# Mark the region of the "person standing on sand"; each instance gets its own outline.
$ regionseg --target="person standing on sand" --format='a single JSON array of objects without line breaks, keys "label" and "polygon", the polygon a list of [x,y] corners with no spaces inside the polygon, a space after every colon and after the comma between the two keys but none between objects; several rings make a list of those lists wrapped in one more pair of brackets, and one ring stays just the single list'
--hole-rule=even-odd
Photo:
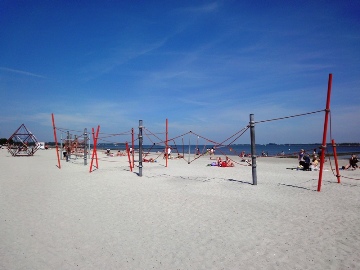
[{"label": "person standing on sand", "polygon": [[171,158],[171,147],[168,147],[167,152],[168,158],[172,159]]},{"label": "person standing on sand", "polygon": [[168,147],[165,151],[163,158],[164,160],[167,156],[169,160],[170,158],[171,160],[171,148],[169,145]]},{"label": "person standing on sand", "polygon": [[210,159],[212,159],[212,157],[215,153],[215,149],[213,146],[210,150]]},{"label": "person standing on sand", "polygon": [[68,162],[71,154],[71,149],[69,145],[68,145],[66,149],[66,162]]}]

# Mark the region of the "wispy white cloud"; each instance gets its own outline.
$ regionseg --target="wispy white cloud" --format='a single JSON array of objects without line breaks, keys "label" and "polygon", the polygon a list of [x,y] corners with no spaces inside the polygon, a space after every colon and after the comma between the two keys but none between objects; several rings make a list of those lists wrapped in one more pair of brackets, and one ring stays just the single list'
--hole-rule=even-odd
[{"label": "wispy white cloud", "polygon": [[36,77],[41,78],[47,78],[44,76],[40,75],[26,71],[13,69],[8,68],[4,67],[0,67],[0,71],[1,70],[13,73],[21,74],[23,75]]},{"label": "wispy white cloud", "polygon": [[216,11],[219,7],[219,4],[216,2],[211,2],[213,3],[208,3],[203,5],[195,6],[190,6],[185,8],[181,8],[180,10],[185,12],[200,13],[208,13]]},{"label": "wispy white cloud", "polygon": [[208,106],[212,104],[209,102],[197,100],[193,98],[186,99],[182,98],[177,98],[178,102],[179,102],[191,105],[198,106]]},{"label": "wispy white cloud", "polygon": [[128,46],[124,45],[118,47],[110,48],[105,52],[106,56],[98,58],[93,61],[87,65],[84,65],[80,70],[80,74],[86,74],[85,80],[91,80],[105,74],[109,73],[115,69],[115,68],[124,64],[139,57],[147,54],[162,47],[166,42],[168,38],[166,37],[162,39],[151,43],[142,42],[137,44],[132,44]]}]

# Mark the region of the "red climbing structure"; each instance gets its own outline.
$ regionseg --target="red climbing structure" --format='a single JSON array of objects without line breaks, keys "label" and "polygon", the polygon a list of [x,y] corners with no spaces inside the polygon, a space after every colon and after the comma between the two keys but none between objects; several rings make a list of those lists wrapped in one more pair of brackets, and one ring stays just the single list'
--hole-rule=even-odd
[{"label": "red climbing structure", "polygon": [[[91,161],[89,172],[91,173],[93,171],[93,167],[96,167],[94,168],[99,169],[98,161],[97,150],[97,143],[99,135],[100,127],[100,125],[98,125],[96,132],[96,134],[94,128],[92,128],[93,147],[93,149]],[[93,163],[95,159],[96,165],[93,166]]]},{"label": "red climbing structure", "polygon": [[22,124],[11,136],[8,140],[7,143],[8,147],[7,148],[9,152],[10,152],[12,156],[33,156],[35,152],[39,149],[39,145],[37,140],[35,136],[26,128],[24,124]]}]

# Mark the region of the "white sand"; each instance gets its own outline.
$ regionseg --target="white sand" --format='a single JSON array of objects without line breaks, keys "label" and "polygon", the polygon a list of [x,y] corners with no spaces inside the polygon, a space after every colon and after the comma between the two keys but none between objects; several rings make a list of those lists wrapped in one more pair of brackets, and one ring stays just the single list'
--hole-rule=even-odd
[{"label": "white sand", "polygon": [[[318,172],[308,172],[285,169],[289,167],[296,167],[297,159],[258,158],[258,186],[252,186],[251,167],[237,165],[233,168],[206,167],[210,160],[204,157],[189,164],[183,160],[169,160],[169,168],[164,167],[165,162],[161,157],[157,163],[144,163],[143,178],[129,171],[125,157],[107,157],[99,151],[99,169],[89,174],[89,166],[84,166],[82,160],[61,161],[62,168],[58,170],[55,150],[40,150],[32,157],[11,157],[3,148],[0,152],[0,269],[360,269],[360,263],[360,181],[344,179],[340,185],[326,162],[321,193],[316,192]],[[342,175],[360,179],[360,170],[352,171],[340,171]]]}]

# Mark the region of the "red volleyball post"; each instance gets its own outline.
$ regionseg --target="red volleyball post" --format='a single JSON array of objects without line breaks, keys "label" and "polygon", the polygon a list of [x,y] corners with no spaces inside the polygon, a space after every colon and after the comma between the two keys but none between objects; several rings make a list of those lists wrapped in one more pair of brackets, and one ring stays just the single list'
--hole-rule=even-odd
[{"label": "red volleyball post", "polygon": [[91,173],[92,171],[94,158],[95,156],[96,162],[96,166],[97,170],[99,168],[98,164],[97,149],[97,143],[99,132],[100,126],[98,125],[97,131],[95,136],[95,132],[93,127],[92,129],[93,145],[93,151],[91,161],[89,172]]},{"label": "red volleyball post", "polygon": [[324,162],[325,153],[326,145],[327,131],[328,125],[328,121],[330,110],[330,102],[332,83],[332,75],[330,72],[328,82],[327,101],[326,102],[325,117],[324,124],[323,137],[321,149],[320,166],[319,177],[318,182],[318,186],[317,191],[319,192],[321,191],[322,177]]},{"label": "red volleyball post", "polygon": [[61,169],[60,159],[58,145],[56,133],[56,130],[54,118],[54,114],[52,112],[52,122],[54,134],[54,137],[56,150],[58,162],[58,168]]},{"label": "red volleyball post", "polygon": [[340,176],[338,164],[337,154],[336,149],[336,145],[334,139],[332,139],[332,144],[334,157],[336,169],[336,175],[338,182],[339,184],[340,182]]},{"label": "red volleyball post", "polygon": [[128,142],[126,142],[126,150],[128,158],[130,170],[132,173],[133,164],[132,166],[133,162],[131,160],[130,150],[129,149]]},{"label": "red volleyball post", "polygon": [[98,125],[95,139],[96,139],[94,147],[95,147],[95,152],[96,164],[96,168],[99,168],[98,162],[97,147],[97,143],[99,135],[100,126]]},{"label": "red volleyball post", "polygon": [[169,149],[168,142],[168,119],[166,119],[166,136],[165,149],[166,163],[166,167],[168,167],[168,147]]},{"label": "red volleyball post", "polygon": [[92,172],[93,164],[94,156],[96,147],[95,140],[95,136],[94,132],[95,134],[94,128],[92,128],[92,133],[93,145],[92,156],[90,164],[89,172],[91,173]]}]

